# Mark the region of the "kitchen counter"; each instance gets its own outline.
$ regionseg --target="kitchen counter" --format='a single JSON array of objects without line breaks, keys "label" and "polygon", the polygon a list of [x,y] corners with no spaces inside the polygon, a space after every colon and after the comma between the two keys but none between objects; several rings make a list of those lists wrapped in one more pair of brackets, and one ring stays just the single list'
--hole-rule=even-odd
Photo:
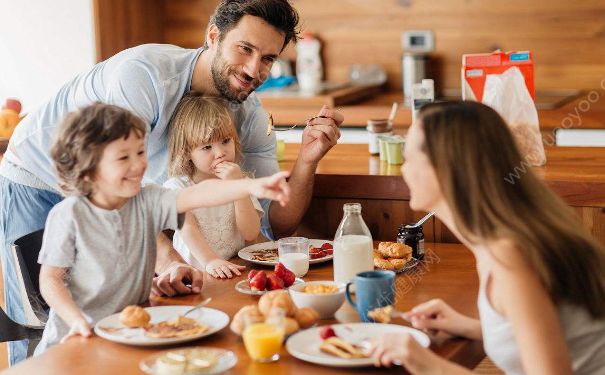
[{"label": "kitchen counter", "polygon": [[[544,136],[556,129],[570,128],[575,129],[605,129],[605,90],[594,90],[587,92],[582,92],[577,97],[555,109],[548,109],[538,110],[541,129]],[[354,104],[337,107],[345,116],[345,126],[356,127],[365,127],[368,119],[377,118],[386,118],[389,114],[393,102],[401,103],[403,99],[402,94],[398,91],[387,91],[379,94],[370,99]],[[275,123],[284,125],[298,123],[316,114],[319,108],[302,105],[294,105],[290,102],[286,105],[280,105],[278,101],[273,100],[264,104],[265,109],[273,114]],[[394,121],[394,130],[405,131],[411,122],[411,110],[401,105]]]},{"label": "kitchen counter", "polygon": [[[398,224],[414,222],[424,215],[409,208],[409,190],[401,176],[400,166],[390,165],[369,154],[366,145],[352,144],[338,144],[323,158],[317,169],[312,202],[301,227],[301,232],[314,238],[329,238],[333,236],[342,216],[342,204],[351,201],[362,202],[364,217],[376,240],[394,240]],[[546,147],[547,162],[545,166],[534,168],[535,172],[560,196],[575,210],[581,220],[601,242],[605,244],[605,148],[557,147]],[[425,225],[425,233],[430,241],[441,242],[457,241],[450,232],[436,220]],[[286,170],[291,169],[298,156],[299,144],[287,144],[283,160],[280,164],[281,168]]]}]

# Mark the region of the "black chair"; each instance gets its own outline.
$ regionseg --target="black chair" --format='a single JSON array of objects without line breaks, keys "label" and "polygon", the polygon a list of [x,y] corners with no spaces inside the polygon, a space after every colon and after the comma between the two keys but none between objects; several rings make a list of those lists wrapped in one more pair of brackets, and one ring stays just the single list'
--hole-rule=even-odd
[{"label": "black chair", "polygon": [[24,236],[14,241],[12,245],[13,258],[18,269],[18,273],[19,281],[24,287],[29,303],[41,322],[45,322],[47,317],[48,306],[41,295],[39,285],[40,264],[38,262],[38,257],[42,244],[44,228]]},{"label": "black chair", "polygon": [[25,339],[34,340],[38,342],[42,336],[43,330],[38,327],[34,328],[19,324],[15,322],[7,316],[3,309],[0,309],[0,342],[15,341],[21,340]]},{"label": "black chair", "polygon": [[36,262],[41,248],[44,228],[15,240],[11,247],[11,254],[16,274],[20,297],[25,315],[25,322],[21,325],[7,316],[4,310],[0,309],[0,342],[13,341],[29,339],[28,355],[32,354],[42,335],[45,324],[48,318],[48,306],[40,294],[39,281],[40,265]]}]

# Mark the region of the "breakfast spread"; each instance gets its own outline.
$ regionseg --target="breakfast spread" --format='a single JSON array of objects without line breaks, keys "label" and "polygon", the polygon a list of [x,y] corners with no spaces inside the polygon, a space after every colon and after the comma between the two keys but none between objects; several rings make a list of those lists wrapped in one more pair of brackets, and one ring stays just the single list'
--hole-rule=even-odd
[{"label": "breakfast spread", "polygon": [[391,242],[380,242],[377,251],[376,248],[373,252],[374,267],[385,270],[391,270],[395,271],[402,270],[411,259],[412,261],[412,249],[411,247],[401,243]]},{"label": "breakfast spread", "polygon": [[303,291],[304,293],[317,294],[327,294],[334,293],[338,291],[338,287],[336,285],[314,284],[310,284],[305,286]]},{"label": "breakfast spread", "polygon": [[258,305],[247,305],[240,309],[234,316],[230,326],[231,330],[236,334],[241,335],[245,327],[245,322],[252,323],[262,323],[270,316],[273,309],[280,309],[284,311],[285,315],[285,331],[286,335],[292,334],[300,329],[304,329],[316,324],[319,319],[318,313],[313,308],[302,308],[298,309],[292,300],[288,292],[283,290],[275,290],[264,294],[259,300]]},{"label": "breakfast spread", "polygon": [[161,321],[157,323],[150,323],[151,318],[149,314],[144,308],[134,305],[125,307],[120,314],[120,322],[126,327],[102,327],[100,328],[109,333],[118,333],[130,329],[141,329],[145,336],[152,338],[170,338],[195,336],[203,333],[209,330],[209,326],[201,324],[197,321],[180,315],[170,320]]},{"label": "breakfast spread", "polygon": [[345,359],[364,358],[368,357],[359,346],[353,344],[336,335],[334,329],[330,326],[326,326],[319,330],[319,337],[323,340],[319,348],[323,352],[330,355]]}]

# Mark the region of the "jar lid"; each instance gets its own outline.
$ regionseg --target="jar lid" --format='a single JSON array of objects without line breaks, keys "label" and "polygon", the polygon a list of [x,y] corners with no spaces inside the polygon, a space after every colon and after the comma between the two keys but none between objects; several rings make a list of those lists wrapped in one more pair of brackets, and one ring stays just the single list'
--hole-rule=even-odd
[{"label": "jar lid", "polygon": [[367,125],[366,129],[370,132],[375,133],[381,133],[390,132],[392,129],[392,123],[387,119],[371,119],[367,121]]}]

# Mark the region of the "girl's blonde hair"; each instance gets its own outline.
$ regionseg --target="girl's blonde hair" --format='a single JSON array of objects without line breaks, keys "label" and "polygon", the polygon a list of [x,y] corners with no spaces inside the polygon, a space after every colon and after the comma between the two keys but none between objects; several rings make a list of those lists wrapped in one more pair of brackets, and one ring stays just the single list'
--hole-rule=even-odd
[{"label": "girl's blonde hair", "polygon": [[427,155],[434,169],[457,228],[463,237],[473,244],[483,244],[502,239],[511,239],[524,256],[555,303],[565,301],[584,308],[595,318],[605,318],[605,250],[580,223],[573,210],[569,207],[538,178],[522,158],[508,127],[502,118],[490,107],[474,102],[448,102],[425,105],[420,112],[418,125],[425,131],[423,150]]},{"label": "girl's blonde hair", "polygon": [[65,193],[86,196],[92,194],[93,180],[97,171],[97,166],[101,159],[105,147],[110,143],[120,138],[127,139],[132,133],[141,138],[146,137],[147,127],[143,120],[129,111],[118,106],[99,103],[94,103],[77,111],[68,113],[61,123],[50,150],[50,154],[54,163],[54,167],[60,182],[60,187]]},{"label": "girl's blonde hair", "polygon": [[192,179],[195,173],[195,167],[191,159],[191,152],[200,145],[217,141],[232,137],[235,147],[235,162],[239,163],[241,159],[241,145],[234,124],[234,117],[228,106],[228,102],[222,98],[204,96],[200,93],[191,91],[180,100],[170,121],[169,128],[169,175],[173,177],[186,176]]}]

